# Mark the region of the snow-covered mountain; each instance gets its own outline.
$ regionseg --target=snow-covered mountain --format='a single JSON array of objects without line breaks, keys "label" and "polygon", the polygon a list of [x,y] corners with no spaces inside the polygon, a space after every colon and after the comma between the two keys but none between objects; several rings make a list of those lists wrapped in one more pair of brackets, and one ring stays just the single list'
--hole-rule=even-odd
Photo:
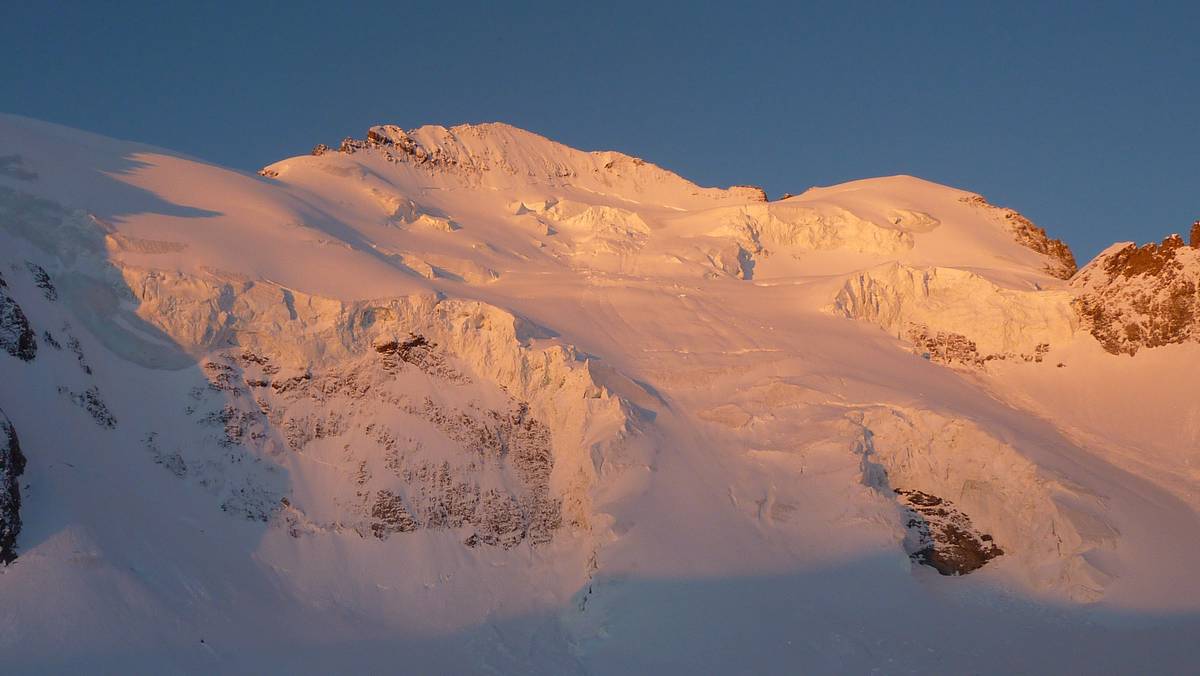
[{"label": "snow-covered mountain", "polygon": [[1200,231],[1153,246],[1116,245],[1078,271],[1071,250],[1019,214],[972,193],[902,175],[851,182],[770,201],[757,187],[705,188],[633,156],[576,150],[502,123],[406,130],[389,125],[245,175],[167,151],[10,116],[0,116],[0,557],[0,649],[6,668],[184,671],[648,673],[1188,671],[1200,622],[1200,315]]}]

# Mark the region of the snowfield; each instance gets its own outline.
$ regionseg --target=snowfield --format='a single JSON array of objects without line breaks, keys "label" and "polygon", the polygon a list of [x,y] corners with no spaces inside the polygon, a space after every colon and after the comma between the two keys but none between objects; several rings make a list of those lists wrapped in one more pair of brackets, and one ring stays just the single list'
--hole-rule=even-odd
[{"label": "snowfield", "polygon": [[1200,247],[1173,240],[1141,249],[1114,246],[1078,273],[1069,249],[1020,216],[968,192],[905,176],[861,180],[772,201],[754,187],[704,188],[633,156],[576,150],[504,124],[404,129],[390,125],[246,175],[161,149],[0,115],[0,562],[0,639],[0,665],[14,673],[86,671],[178,673],[1190,673],[1200,657],[1200,317]]}]

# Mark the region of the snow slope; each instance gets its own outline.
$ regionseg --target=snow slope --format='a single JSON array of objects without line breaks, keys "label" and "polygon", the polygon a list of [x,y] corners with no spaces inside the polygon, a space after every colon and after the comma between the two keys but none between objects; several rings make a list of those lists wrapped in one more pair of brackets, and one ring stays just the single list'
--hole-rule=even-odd
[{"label": "snow slope", "polygon": [[633,156],[578,151],[508,125],[371,129],[368,135],[245,175],[167,151],[5,115],[0,118],[0,407],[23,452],[16,561],[0,570],[0,656],[16,671],[106,670],[479,673],[1187,671],[1196,657],[1189,638],[1200,628],[1200,473],[1198,330],[1121,355],[1105,349],[1080,298],[1122,298],[1121,276],[1076,275],[1069,251],[1014,212],[991,206],[972,193],[902,176],[856,181],[770,202],[754,187],[704,188]]}]

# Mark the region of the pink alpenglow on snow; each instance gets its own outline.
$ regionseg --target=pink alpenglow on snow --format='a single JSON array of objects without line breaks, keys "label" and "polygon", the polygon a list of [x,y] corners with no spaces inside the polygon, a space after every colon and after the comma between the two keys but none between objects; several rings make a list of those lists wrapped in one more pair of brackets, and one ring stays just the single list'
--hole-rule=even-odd
[{"label": "pink alpenglow on snow", "polygon": [[771,202],[758,187],[707,188],[622,152],[583,152],[508,125],[383,127],[246,174],[159,149],[12,116],[0,116],[0,563],[0,662],[11,672],[90,670],[197,672],[640,673],[1175,672],[1194,669],[1200,620],[1200,252],[1197,231],[1153,245],[1117,244],[1077,270],[1071,249],[1023,216],[971,192],[904,175],[818,187]]}]

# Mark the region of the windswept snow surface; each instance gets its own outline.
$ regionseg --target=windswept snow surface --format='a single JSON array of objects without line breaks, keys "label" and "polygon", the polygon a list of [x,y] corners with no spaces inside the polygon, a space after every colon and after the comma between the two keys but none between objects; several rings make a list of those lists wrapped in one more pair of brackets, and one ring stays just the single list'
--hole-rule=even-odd
[{"label": "windswept snow surface", "polygon": [[[969,193],[904,175],[852,182],[770,202],[756,188],[706,189],[642,160],[612,152],[584,153],[507,125],[371,129],[369,136],[243,174],[169,152],[12,116],[0,116],[0,411],[21,442],[20,529],[14,563],[0,569],[0,663],[5,671],[537,673],[1181,673],[1195,669],[1200,621],[1200,343],[1181,343],[1112,355],[1081,324],[1059,262],[1019,241],[1006,214]],[[958,542],[1004,551],[965,576],[946,576],[918,562],[920,548]],[[964,537],[909,508],[894,491],[944,500]]]}]

